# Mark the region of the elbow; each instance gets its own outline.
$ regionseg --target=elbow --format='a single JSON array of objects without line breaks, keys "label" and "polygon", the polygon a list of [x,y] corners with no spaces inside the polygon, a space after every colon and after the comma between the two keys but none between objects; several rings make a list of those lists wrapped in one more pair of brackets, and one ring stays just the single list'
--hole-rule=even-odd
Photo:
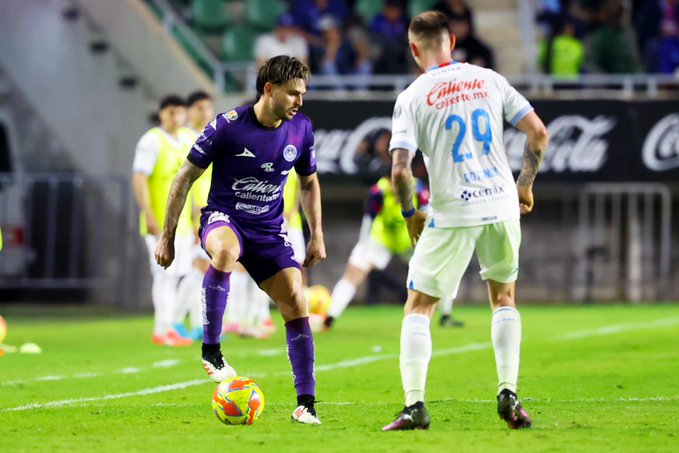
[{"label": "elbow", "polygon": [[549,135],[547,129],[544,125],[545,124],[541,124],[537,127],[536,127],[532,134],[533,137],[532,137],[534,141],[540,143],[544,143],[546,144],[549,138]]}]

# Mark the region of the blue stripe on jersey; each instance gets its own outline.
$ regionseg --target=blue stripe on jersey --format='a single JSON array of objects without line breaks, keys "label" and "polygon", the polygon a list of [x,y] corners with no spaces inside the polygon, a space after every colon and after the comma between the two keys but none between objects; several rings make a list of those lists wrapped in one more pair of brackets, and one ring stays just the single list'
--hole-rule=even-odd
[{"label": "blue stripe on jersey", "polygon": [[408,285],[408,289],[415,290],[414,284],[413,280],[411,280]]},{"label": "blue stripe on jersey", "polygon": [[415,146],[407,142],[403,141],[399,142],[396,142],[391,146],[389,151],[391,151],[394,149],[398,148],[402,148],[414,153],[417,151],[417,146]]},{"label": "blue stripe on jersey", "polygon": [[529,103],[528,105],[521,109],[510,121],[510,123],[514,126],[530,112],[534,110],[534,109]]},{"label": "blue stripe on jersey", "polygon": [[433,217],[431,220],[431,221],[428,226],[431,228],[435,228],[435,222]]}]

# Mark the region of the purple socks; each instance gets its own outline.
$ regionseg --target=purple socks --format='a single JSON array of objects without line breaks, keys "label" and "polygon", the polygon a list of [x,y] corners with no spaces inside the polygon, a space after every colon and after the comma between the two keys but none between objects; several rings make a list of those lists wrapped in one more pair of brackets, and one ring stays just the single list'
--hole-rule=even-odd
[{"label": "purple socks", "polygon": [[201,300],[203,308],[203,344],[219,344],[222,331],[223,316],[225,311],[230,287],[229,282],[230,272],[222,272],[210,266],[207,271],[204,277],[201,293]]},{"label": "purple socks", "polygon": [[314,363],[315,358],[313,337],[308,317],[303,317],[285,323],[288,354],[292,367],[294,379],[294,384],[298,395],[308,395],[315,396],[315,386]]}]

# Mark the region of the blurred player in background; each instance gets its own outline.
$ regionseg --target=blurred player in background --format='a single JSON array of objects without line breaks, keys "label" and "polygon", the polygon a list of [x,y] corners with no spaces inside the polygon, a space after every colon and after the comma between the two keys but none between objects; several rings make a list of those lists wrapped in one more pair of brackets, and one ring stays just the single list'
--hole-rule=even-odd
[{"label": "blurred player in background", "polygon": [[313,131],[309,119],[299,113],[309,74],[305,65],[294,57],[278,56],[267,61],[258,71],[256,86],[259,100],[253,105],[240,107],[218,116],[205,130],[193,147],[173,183],[167,206],[167,220],[156,250],[156,261],[163,267],[171,266],[174,258],[174,239],[181,213],[191,186],[211,163],[213,170],[213,178],[207,205],[203,210],[200,233],[203,246],[211,257],[211,264],[204,278],[202,293],[204,304],[204,334],[202,352],[203,366],[213,380],[219,382],[236,375],[235,370],[225,361],[220,348],[220,338],[230,282],[229,277],[237,262],[241,263],[260,286],[273,299],[285,321],[288,354],[291,362],[297,396],[297,407],[291,416],[294,421],[307,424],[320,424],[315,408],[314,346],[306,302],[303,296],[301,273],[283,226],[283,187],[290,171],[294,168],[300,179],[301,203],[308,221],[311,234],[304,266],[314,265],[326,257],[322,230],[320,188],[316,172]]},{"label": "blurred player in background", "polygon": [[191,340],[181,336],[171,327],[177,304],[179,279],[191,272],[191,260],[194,235],[191,219],[191,208],[190,203],[181,204],[178,219],[172,221],[177,231],[173,244],[176,250],[176,259],[172,265],[164,269],[156,264],[154,255],[159,235],[165,224],[166,216],[166,205],[171,184],[181,166],[192,143],[192,136],[183,126],[186,120],[186,109],[184,99],[175,95],[169,95],[161,100],[159,111],[160,126],[152,128],[142,136],[137,145],[133,165],[133,190],[137,204],[140,210],[140,231],[145,240],[150,256],[152,279],[152,297],[154,308],[154,327],[152,339],[154,343],[171,346],[185,346],[191,344]]},{"label": "blurred player in background", "polygon": [[[358,241],[352,251],[343,276],[336,284],[332,292],[332,302],[324,322],[325,329],[330,329],[352,300],[358,287],[374,269],[384,270],[393,256],[398,255],[407,262],[412,252],[412,243],[404,220],[401,214],[401,206],[395,194],[390,176],[384,176],[370,188],[365,204],[365,210]],[[422,181],[414,180],[415,187],[413,203],[418,209],[426,211],[429,195],[427,189]],[[441,325],[462,326],[461,322],[453,320],[452,313],[453,297],[443,299]]]},{"label": "blurred player in background", "polygon": [[[432,350],[430,320],[439,298],[457,293],[460,281],[475,250],[481,266],[481,277],[487,281],[489,298],[492,309],[491,336],[498,376],[498,413],[511,429],[531,427],[532,420],[518,400],[517,387],[522,326],[515,302],[515,284],[518,273],[518,257],[521,238],[519,215],[529,213],[533,207],[532,186],[548,142],[547,130],[527,100],[494,71],[450,60],[456,39],[449,31],[446,17],[442,13],[429,11],[414,17],[409,28],[410,50],[417,64],[424,72],[397,98],[393,115],[393,133],[390,147],[393,157],[392,177],[411,239],[417,242],[407,278],[408,295],[401,333],[400,371],[405,395],[405,409],[384,430],[428,429],[430,421],[424,402],[426,377]],[[410,165],[417,148],[422,151],[429,176],[431,196],[428,216],[413,206],[413,178]],[[523,167],[515,184],[503,142],[504,119],[527,135]]]},{"label": "blurred player in background", "polygon": [[[207,203],[211,180],[212,168],[210,165],[192,187],[189,199],[192,206],[192,218],[196,239],[194,243],[192,269],[179,283],[177,305],[173,320],[173,328],[182,336],[196,340],[202,339],[203,332],[200,294],[203,277],[209,266],[209,255],[202,249],[197,233],[199,227],[200,211]],[[204,129],[215,116],[214,102],[211,96],[203,91],[195,91],[188,96],[187,101],[188,123],[185,129],[187,134],[192,137],[191,142],[195,142]],[[185,325],[185,319],[188,313],[189,319],[189,331]]]}]

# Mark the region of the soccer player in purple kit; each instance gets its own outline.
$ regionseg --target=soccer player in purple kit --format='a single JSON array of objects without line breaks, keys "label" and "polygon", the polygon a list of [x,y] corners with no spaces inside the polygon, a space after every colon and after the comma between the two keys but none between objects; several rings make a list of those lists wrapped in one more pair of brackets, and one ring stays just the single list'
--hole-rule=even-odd
[{"label": "soccer player in purple kit", "polygon": [[204,333],[202,351],[203,366],[216,383],[237,375],[235,371],[224,359],[220,347],[222,320],[229,291],[229,275],[238,261],[276,304],[285,322],[288,353],[291,364],[297,396],[297,406],[292,415],[294,421],[307,424],[320,424],[315,409],[314,341],[309,324],[307,304],[303,296],[300,266],[293,258],[293,251],[283,227],[283,188],[289,172],[294,168],[300,178],[301,202],[311,233],[304,266],[314,265],[326,257],[321,221],[320,187],[316,173],[313,132],[310,120],[299,113],[310,71],[299,59],[287,56],[277,56],[267,61],[258,71],[256,85],[258,99],[254,105],[240,107],[220,115],[208,125],[193,147],[174,181],[168,198],[167,219],[156,250],[156,260],[162,266],[170,266],[174,257],[174,236],[180,212],[192,184],[209,165],[213,165],[212,182],[207,206],[202,211],[200,232],[201,242],[211,258],[211,264],[205,276],[202,289]]}]

